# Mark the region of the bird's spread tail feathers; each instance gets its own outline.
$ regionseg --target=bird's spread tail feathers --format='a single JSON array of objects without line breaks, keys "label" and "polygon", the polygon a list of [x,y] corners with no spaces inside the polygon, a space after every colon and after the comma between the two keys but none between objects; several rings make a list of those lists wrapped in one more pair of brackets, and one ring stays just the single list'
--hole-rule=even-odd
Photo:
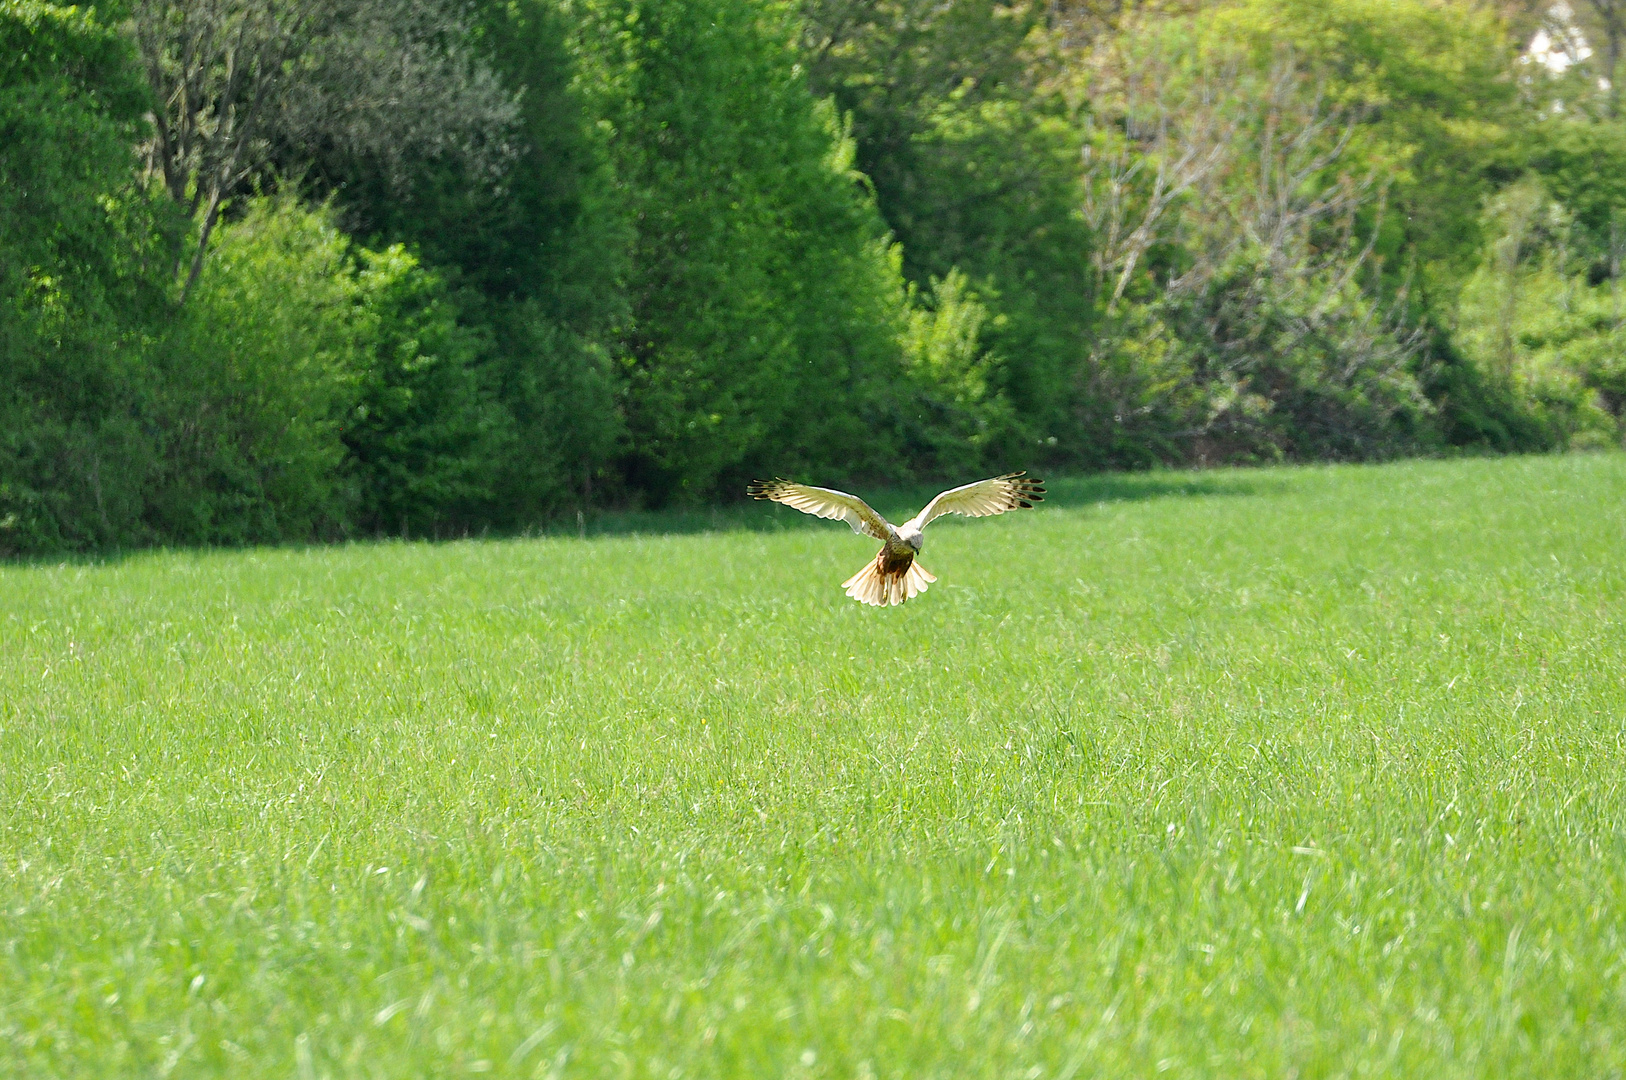
[{"label": "bird's spread tail feathers", "polygon": [[923,593],[937,578],[916,561],[912,561],[901,571],[888,572],[883,567],[885,551],[842,585],[848,596],[862,603],[874,606],[892,606]]}]

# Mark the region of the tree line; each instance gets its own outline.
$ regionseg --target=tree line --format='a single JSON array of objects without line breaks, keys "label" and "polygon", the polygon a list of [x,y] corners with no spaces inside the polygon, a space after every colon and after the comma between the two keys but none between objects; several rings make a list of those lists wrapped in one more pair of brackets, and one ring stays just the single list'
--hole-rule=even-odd
[{"label": "tree line", "polygon": [[1534,450],[1619,443],[1626,397],[1620,279],[1626,243],[1626,129],[1617,117],[1619,41],[1611,6],[1533,11],[1429,0],[1251,0],[1151,7],[979,0],[124,0],[83,8],[0,0],[0,554],[521,529],[585,506],[679,504],[729,495],[754,475],[785,473],[833,482],[957,476],[1004,468],[1086,469]]}]

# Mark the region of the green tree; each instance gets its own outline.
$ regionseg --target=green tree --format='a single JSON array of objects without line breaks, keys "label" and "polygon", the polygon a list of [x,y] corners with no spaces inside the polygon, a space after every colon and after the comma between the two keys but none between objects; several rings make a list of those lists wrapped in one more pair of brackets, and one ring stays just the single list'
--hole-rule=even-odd
[{"label": "green tree", "polygon": [[458,5],[440,0],[128,0],[129,21],[157,107],[152,136],[144,148],[148,170],[197,225],[190,257],[177,259],[186,269],[183,298],[197,282],[212,233],[229,199],[245,190],[292,147],[335,145],[381,158],[399,179],[419,155],[456,153],[489,169],[501,168],[505,136],[515,117],[515,101],[466,45],[467,26]]},{"label": "green tree", "polygon": [[458,294],[459,318],[484,336],[486,380],[513,431],[489,509],[494,523],[512,526],[533,521],[562,506],[616,488],[609,470],[623,431],[617,408],[618,381],[607,347],[626,311],[622,283],[630,234],[617,210],[604,147],[571,84],[575,74],[564,17],[541,0],[477,4],[469,8],[469,46],[519,106],[502,170],[493,172],[468,154],[426,154],[402,177],[383,156],[354,146],[322,143],[308,159],[286,163],[286,171],[302,173],[313,196],[333,199],[348,230],[374,247],[404,242]]},{"label": "green tree", "polygon": [[815,93],[831,94],[852,125],[857,167],[872,183],[878,208],[903,249],[903,272],[919,290],[961,272],[990,314],[981,339],[996,358],[987,375],[1010,398],[1029,438],[1005,448],[1025,459],[1043,451],[1031,441],[1057,432],[1070,403],[1069,377],[1087,353],[1093,313],[1089,234],[1079,214],[1079,135],[1057,75],[1057,59],[1037,5],[1013,5],[991,0],[804,0],[803,48]]},{"label": "green tree", "polygon": [[1480,206],[1506,178],[1505,165],[1524,120],[1515,73],[1515,44],[1506,26],[1491,8],[1410,0],[1394,3],[1384,0],[1246,0],[1205,12],[1197,19],[1206,56],[1215,63],[1244,48],[1254,69],[1267,69],[1286,48],[1320,80],[1331,101],[1357,112],[1362,120],[1350,153],[1382,171],[1391,183],[1384,235],[1377,250],[1384,258],[1390,289],[1413,275],[1413,293],[1438,313],[1450,310],[1457,288],[1480,256]]},{"label": "green tree", "polygon": [[[1111,402],[1113,429],[1139,429],[1147,444],[1187,445],[1198,458],[1392,454],[1461,438],[1505,445],[1549,429],[1523,410],[1518,394],[1496,390],[1494,378],[1461,371],[1468,354],[1452,341],[1459,290],[1482,256],[1482,203],[1504,182],[1524,117],[1505,25],[1486,11],[1423,3],[1258,3],[1246,0],[1189,14],[1124,17],[1116,36],[1097,43],[1083,66],[1094,121],[1089,206],[1109,325],[1089,374]],[[1127,431],[1108,440],[1131,450],[1137,439]],[[1099,413],[1079,419],[1099,432],[1107,419]]]},{"label": "green tree", "polygon": [[143,468],[155,452],[140,412],[151,385],[141,348],[163,308],[162,216],[133,181],[133,147],[145,131],[146,92],[126,41],[79,10],[23,0],[0,1],[0,553],[125,544],[147,539],[141,520]]},{"label": "green tree", "polygon": [[488,386],[483,335],[458,321],[459,312],[440,277],[423,269],[399,244],[380,252],[360,251],[357,291],[359,309],[354,331],[364,359],[355,404],[343,425],[342,437],[348,451],[347,472],[357,483],[354,521],[363,531],[439,536],[476,527],[492,518],[503,457],[513,451],[511,423]]},{"label": "green tree", "polygon": [[903,302],[886,236],[831,109],[816,104],[797,62],[789,10],[748,0],[601,0],[574,8],[592,108],[610,127],[609,149],[621,206],[632,237],[626,272],[628,319],[619,343],[627,382],[625,409],[632,442],[625,466],[632,484],[656,496],[700,497],[761,470],[817,470],[823,475],[898,472],[895,399],[902,377]]},{"label": "green tree", "polygon": [[231,544],[341,536],[354,498],[341,473],[347,451],[341,436],[369,360],[356,328],[357,285],[348,240],[322,216],[287,199],[256,199],[242,219],[218,228],[190,302],[178,311],[165,337],[151,350],[160,388],[150,414],[160,433],[161,457],[148,488],[146,514],[155,534],[175,542]]}]

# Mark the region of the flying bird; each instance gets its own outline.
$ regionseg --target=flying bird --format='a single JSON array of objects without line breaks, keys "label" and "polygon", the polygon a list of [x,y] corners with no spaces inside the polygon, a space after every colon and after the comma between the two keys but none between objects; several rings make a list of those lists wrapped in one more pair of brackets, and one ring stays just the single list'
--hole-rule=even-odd
[{"label": "flying bird", "polygon": [[925,591],[937,578],[915,560],[923,545],[922,529],[934,519],[947,513],[974,517],[991,516],[1042,502],[1043,482],[1019,471],[940,492],[921,512],[900,527],[893,526],[859,498],[848,493],[778,479],[752,482],[746,490],[755,498],[776,501],[816,517],[845,521],[856,533],[868,535],[884,542],[876,558],[843,584],[847,596],[874,607],[897,605]]}]

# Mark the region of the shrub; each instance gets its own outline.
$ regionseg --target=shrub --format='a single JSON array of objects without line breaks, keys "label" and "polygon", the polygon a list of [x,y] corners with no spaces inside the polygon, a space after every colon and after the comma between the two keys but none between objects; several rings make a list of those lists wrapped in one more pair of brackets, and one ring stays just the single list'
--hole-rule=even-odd
[{"label": "shrub", "polygon": [[336,535],[342,530],[353,495],[341,481],[342,425],[358,397],[364,365],[355,320],[359,289],[347,239],[320,214],[284,200],[255,200],[240,220],[218,230],[197,285],[155,355],[161,390],[153,417],[162,435],[161,465],[149,488],[148,519],[156,534],[188,543],[245,543]]},{"label": "shrub", "polygon": [[924,296],[911,286],[904,349],[909,365],[909,397],[904,401],[903,422],[906,451],[912,461],[932,472],[957,475],[978,471],[987,461],[1014,459],[1021,441],[1015,408],[993,378],[1003,359],[987,348],[983,335],[1000,325],[1001,317],[992,315],[963,273],[954,269],[943,279],[932,279]]},{"label": "shrub", "polygon": [[424,270],[399,244],[380,252],[361,251],[356,279],[356,319],[352,331],[360,364],[355,403],[343,425],[342,438],[349,455],[346,473],[355,484],[354,520],[363,531],[437,535],[476,527],[489,516],[503,454],[512,450],[511,425],[483,380],[482,361],[487,345],[478,334],[458,322],[458,311],[439,276]]},{"label": "shrub", "polygon": [[631,484],[655,497],[701,498],[760,471],[817,471],[826,476],[899,471],[893,422],[886,412],[903,375],[901,293],[881,221],[852,167],[852,148],[831,108],[812,99],[791,44],[794,30],[786,8],[743,0],[604,0],[582,6],[581,53],[592,106],[614,132],[609,147],[623,210],[633,236],[627,274],[628,319],[619,344],[626,380],[624,405],[631,443],[624,464]]},{"label": "shrub", "polygon": [[165,258],[163,218],[133,182],[133,145],[144,127],[145,95],[131,52],[119,36],[77,10],[38,3],[0,2],[0,554],[70,550],[142,542],[150,537],[140,518],[142,481],[155,449],[140,410],[151,384],[142,347],[162,308]]}]

